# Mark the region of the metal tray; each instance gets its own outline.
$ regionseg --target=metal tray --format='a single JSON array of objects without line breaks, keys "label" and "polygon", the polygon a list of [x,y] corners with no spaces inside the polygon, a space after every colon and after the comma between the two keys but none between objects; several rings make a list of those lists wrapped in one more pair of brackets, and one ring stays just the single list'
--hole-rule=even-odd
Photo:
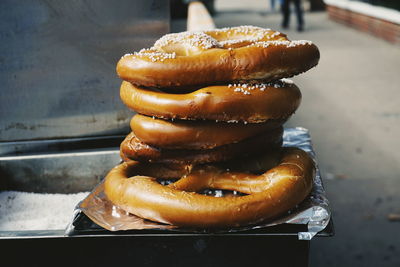
[{"label": "metal tray", "polygon": [[[16,190],[40,192],[76,192],[80,190],[89,190],[96,187],[108,171],[120,161],[118,145],[124,136],[115,136],[98,138],[62,140],[56,143],[49,142],[22,144],[18,147],[26,154],[0,157],[0,170],[4,173],[11,173],[5,176],[3,190]],[[318,169],[312,194],[298,209],[298,213],[294,212],[285,217],[265,225],[221,233],[236,235],[249,234],[268,235],[272,234],[293,235],[298,235],[299,239],[309,240],[318,233],[322,236],[328,236],[333,234],[332,227],[328,228],[330,217],[329,203],[325,195]],[[174,230],[162,229],[122,231],[113,232],[103,229],[89,219],[78,204],[74,214],[71,210],[71,222],[67,229],[36,231],[0,231],[0,238],[8,239],[13,238],[34,238],[61,237],[75,235],[84,236],[103,235],[135,235],[139,234],[176,235],[217,234],[213,233],[187,231],[183,229]],[[284,146],[297,146],[307,151],[315,158],[311,143],[311,139],[307,130],[302,128],[291,128],[285,129],[284,138]],[[26,155],[27,151],[46,151],[46,153]],[[61,168],[64,175],[56,175]],[[3,146],[3,151],[8,151],[7,146]],[[56,152],[62,147],[63,153]],[[42,174],[45,169],[48,175]],[[67,183],[65,177],[69,177]],[[324,228],[329,230],[323,232]]]}]

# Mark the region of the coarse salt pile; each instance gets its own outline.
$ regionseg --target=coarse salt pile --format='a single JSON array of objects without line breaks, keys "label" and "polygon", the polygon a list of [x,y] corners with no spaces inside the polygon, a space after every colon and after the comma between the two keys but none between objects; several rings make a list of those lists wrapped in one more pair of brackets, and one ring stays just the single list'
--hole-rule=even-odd
[{"label": "coarse salt pile", "polygon": [[34,193],[11,191],[0,192],[0,231],[12,231],[35,230],[54,230],[65,229],[72,218],[74,209],[77,204],[89,194],[89,192],[84,192],[73,194],[56,194]]}]

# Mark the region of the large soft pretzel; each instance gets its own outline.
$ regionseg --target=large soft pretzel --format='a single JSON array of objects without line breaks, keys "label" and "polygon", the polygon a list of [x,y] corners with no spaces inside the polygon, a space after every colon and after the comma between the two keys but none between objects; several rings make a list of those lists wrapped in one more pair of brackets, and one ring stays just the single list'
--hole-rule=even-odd
[{"label": "large soft pretzel", "polygon": [[117,73],[123,79],[139,85],[161,87],[177,87],[190,85],[211,84],[246,79],[263,79],[269,81],[292,76],[306,71],[316,65],[319,60],[319,49],[309,41],[289,41],[284,34],[267,29],[251,26],[236,27],[196,32],[185,32],[166,35],[157,41],[152,48],[123,56],[117,64]]},{"label": "large soft pretzel", "polygon": [[165,149],[152,146],[140,141],[133,132],[128,135],[121,144],[120,149],[121,156],[124,161],[133,160],[149,162],[158,162],[178,164],[197,164],[215,162],[226,161],[236,157],[242,157],[257,154],[261,152],[280,150],[282,142],[283,127],[279,127],[260,134],[240,141],[236,143],[225,144],[211,149]]},{"label": "large soft pretzel", "polygon": [[284,120],[272,120],[265,123],[255,123],[251,124],[208,121],[190,121],[176,120],[172,121],[136,114],[131,120],[130,125],[133,132],[140,141],[146,144],[160,148],[175,149],[211,149],[225,144],[236,143],[242,140],[279,127],[286,121]]},{"label": "large soft pretzel", "polygon": [[241,121],[254,123],[263,122],[273,119],[281,119],[286,120],[293,114],[298,107],[301,101],[301,93],[298,87],[294,83],[289,80],[284,80],[273,83],[251,83],[253,82],[222,85],[207,86],[190,93],[178,94],[167,93],[154,89],[142,88],[125,81],[121,83],[120,94],[121,98],[125,105],[141,114],[160,118],[201,119],[236,122]]},{"label": "large soft pretzel", "polygon": [[[105,192],[108,198],[116,205],[137,216],[154,221],[181,226],[198,227],[218,227],[237,226],[255,223],[276,217],[291,209],[304,200],[311,190],[315,170],[313,162],[306,152],[296,148],[285,148],[279,165],[259,175],[242,172],[233,172],[213,166],[195,166],[189,173],[183,170],[181,179],[167,186],[163,186],[156,181],[157,177],[148,177],[154,175],[154,170],[149,174],[144,171],[146,164],[137,162],[126,162],[116,167],[110,171],[105,180]],[[198,194],[205,189],[221,189],[238,191],[247,195],[241,196],[216,197]],[[158,169],[162,173],[162,167]]]}]

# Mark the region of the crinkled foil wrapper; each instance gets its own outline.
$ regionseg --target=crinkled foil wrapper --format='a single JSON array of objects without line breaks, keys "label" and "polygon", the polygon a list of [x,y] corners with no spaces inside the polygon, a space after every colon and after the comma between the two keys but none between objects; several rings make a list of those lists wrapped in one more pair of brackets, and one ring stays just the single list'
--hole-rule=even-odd
[{"label": "crinkled foil wrapper", "polygon": [[[263,228],[285,223],[290,224],[302,224],[307,225],[308,231],[298,233],[299,240],[311,240],[316,234],[324,229],[328,224],[330,219],[331,213],[322,182],[318,166],[308,130],[300,127],[295,128],[286,128],[284,132],[283,141],[283,146],[296,147],[300,148],[311,154],[316,166],[316,174],[312,191],[308,198],[292,210],[287,212],[286,214],[272,221],[257,225],[246,226],[233,229],[218,230],[219,233],[224,232],[237,232],[247,230]],[[130,230],[153,229],[163,229],[173,231],[181,231],[187,233],[188,231],[199,232],[200,230],[192,230],[175,226],[162,224],[143,219],[132,214],[130,214],[114,205],[107,199],[103,189],[103,181],[94,188],[94,189],[87,197],[78,204],[75,213],[82,212],[88,216],[93,222],[106,229],[111,231]],[[67,232],[71,230],[67,228]]]}]

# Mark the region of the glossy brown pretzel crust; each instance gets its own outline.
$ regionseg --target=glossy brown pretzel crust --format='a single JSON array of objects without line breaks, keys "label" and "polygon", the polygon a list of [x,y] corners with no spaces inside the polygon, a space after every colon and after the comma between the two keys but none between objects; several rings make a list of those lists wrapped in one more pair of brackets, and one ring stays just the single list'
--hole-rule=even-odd
[{"label": "glossy brown pretzel crust", "polygon": [[317,47],[309,41],[290,41],[284,34],[267,29],[250,26],[237,27],[201,32],[185,32],[163,36],[153,47],[133,54],[126,55],[120,59],[117,65],[117,72],[120,78],[127,81],[145,86],[164,87],[178,87],[182,86],[221,83],[240,80],[261,79],[270,81],[293,76],[306,71],[318,64],[320,55]]},{"label": "glossy brown pretzel crust", "polygon": [[133,133],[129,134],[121,144],[120,150],[121,156],[125,161],[134,160],[148,162],[157,162],[179,164],[197,164],[215,162],[226,161],[234,158],[257,154],[263,152],[279,150],[282,143],[283,127],[278,127],[278,128],[256,136],[248,138],[239,142],[220,146],[212,149],[193,150],[183,149],[163,149],[151,146],[140,141]]},{"label": "glossy brown pretzel crust", "polygon": [[293,114],[300,104],[301,100],[301,93],[299,89],[295,84],[280,81],[272,84],[245,84],[219,85],[203,87],[191,93],[179,94],[166,93],[158,90],[138,87],[128,82],[122,82],[120,93],[122,101],[130,108],[141,114],[169,119],[174,118],[185,119],[213,120],[234,122],[241,121],[255,123],[264,122],[271,119],[286,120]]},{"label": "glossy brown pretzel crust", "polygon": [[272,120],[265,123],[251,123],[253,124],[219,122],[211,121],[190,121],[176,120],[172,121],[149,117],[144,115],[136,114],[131,120],[130,125],[132,130],[137,138],[144,143],[154,147],[172,149],[211,149],[219,146],[238,142],[251,137],[280,127],[286,120]]},{"label": "glossy brown pretzel crust", "polygon": [[[105,192],[108,198],[116,205],[135,215],[154,221],[181,226],[198,227],[224,227],[245,225],[255,223],[276,217],[291,209],[305,199],[311,190],[315,169],[312,159],[303,150],[296,148],[284,148],[280,163],[275,167],[259,175],[252,174],[245,172],[233,172],[213,166],[197,166],[189,172],[184,171],[180,180],[167,186],[162,185],[156,182],[157,176],[150,177],[141,170],[144,163],[133,161],[124,163],[111,170],[105,180]],[[247,195],[239,196],[214,197],[195,193],[207,189],[221,189],[238,191]],[[159,168],[159,172],[163,173],[163,168]]]}]

